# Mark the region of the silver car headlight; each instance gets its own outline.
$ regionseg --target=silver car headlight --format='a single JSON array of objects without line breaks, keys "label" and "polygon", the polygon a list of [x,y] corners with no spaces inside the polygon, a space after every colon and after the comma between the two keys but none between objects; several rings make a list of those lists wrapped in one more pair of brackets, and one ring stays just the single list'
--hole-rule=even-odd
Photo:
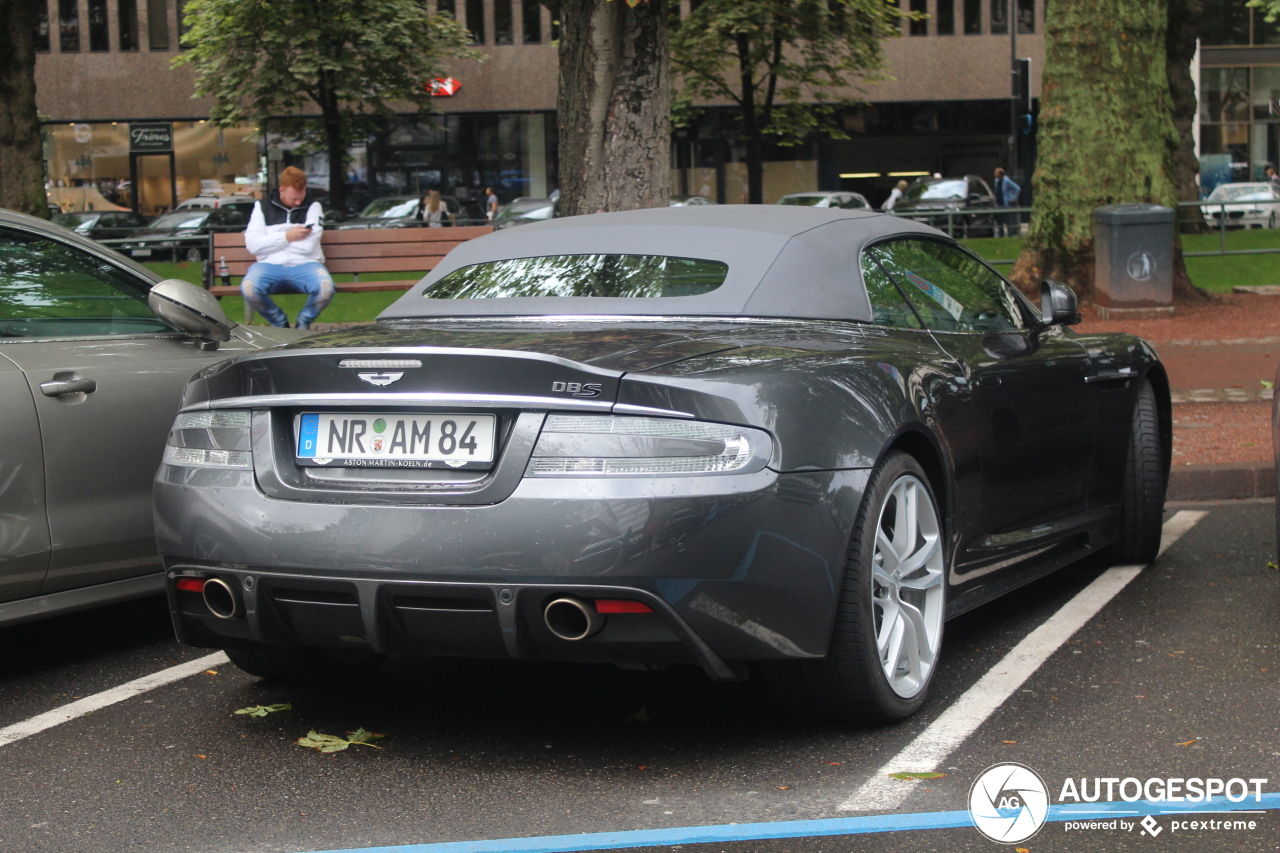
[{"label": "silver car headlight", "polygon": [[162,461],[170,465],[197,468],[252,469],[250,430],[251,413],[245,409],[179,413],[170,432]]},{"label": "silver car headlight", "polygon": [[547,417],[526,472],[531,477],[564,476],[689,475],[708,474],[749,473],[764,469],[772,455],[772,438],[762,430],[707,422],[643,417],[551,414]]}]

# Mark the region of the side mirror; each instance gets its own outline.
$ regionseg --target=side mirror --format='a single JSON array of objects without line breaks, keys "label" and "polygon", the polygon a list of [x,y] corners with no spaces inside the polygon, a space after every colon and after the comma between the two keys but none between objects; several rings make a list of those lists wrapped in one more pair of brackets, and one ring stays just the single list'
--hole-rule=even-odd
[{"label": "side mirror", "polygon": [[148,299],[148,305],[155,314],[170,327],[194,336],[202,350],[212,350],[217,348],[219,342],[230,341],[231,331],[237,324],[227,318],[216,298],[209,291],[183,280],[169,279],[156,284],[151,290]]},{"label": "side mirror", "polygon": [[1046,279],[1041,284],[1041,321],[1045,326],[1062,325],[1069,326],[1079,324],[1082,320],[1074,292],[1060,283]]}]

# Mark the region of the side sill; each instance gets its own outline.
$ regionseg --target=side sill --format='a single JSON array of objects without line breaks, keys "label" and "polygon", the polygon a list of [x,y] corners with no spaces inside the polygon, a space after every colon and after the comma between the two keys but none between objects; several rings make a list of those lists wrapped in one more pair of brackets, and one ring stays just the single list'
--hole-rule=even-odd
[{"label": "side sill", "polygon": [[163,593],[165,589],[165,575],[161,570],[144,576],[8,602],[0,603],[0,626],[10,626],[49,617]]}]

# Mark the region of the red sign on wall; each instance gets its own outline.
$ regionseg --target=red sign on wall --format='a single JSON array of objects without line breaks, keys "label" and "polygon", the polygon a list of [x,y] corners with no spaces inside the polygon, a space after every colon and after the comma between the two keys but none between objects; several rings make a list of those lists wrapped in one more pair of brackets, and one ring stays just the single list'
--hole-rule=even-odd
[{"label": "red sign on wall", "polygon": [[432,96],[443,97],[448,97],[453,95],[461,88],[461,82],[451,77],[445,78],[436,78],[426,85]]}]

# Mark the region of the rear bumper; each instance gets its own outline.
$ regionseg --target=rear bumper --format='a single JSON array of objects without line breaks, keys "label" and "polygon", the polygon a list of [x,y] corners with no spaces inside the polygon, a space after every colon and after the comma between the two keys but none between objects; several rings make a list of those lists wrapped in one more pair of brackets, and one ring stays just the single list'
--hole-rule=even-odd
[{"label": "rear bumper", "polygon": [[[733,678],[741,661],[820,657],[826,653],[842,576],[848,537],[868,472],[859,470],[780,475],[768,470],[749,475],[617,480],[523,480],[509,498],[488,506],[367,506],[297,502],[268,498],[255,487],[252,472],[203,471],[162,467],[155,488],[157,532],[176,629],[183,642],[207,648],[269,643],[368,649],[380,652],[647,664],[695,662],[716,678]],[[600,633],[578,642],[560,640],[546,628],[541,613],[551,599],[565,594],[586,598],[620,598],[645,602],[654,613],[610,615]],[[222,620],[209,613],[198,593],[176,591],[175,579],[182,575],[221,576],[244,598],[240,616]]]}]

